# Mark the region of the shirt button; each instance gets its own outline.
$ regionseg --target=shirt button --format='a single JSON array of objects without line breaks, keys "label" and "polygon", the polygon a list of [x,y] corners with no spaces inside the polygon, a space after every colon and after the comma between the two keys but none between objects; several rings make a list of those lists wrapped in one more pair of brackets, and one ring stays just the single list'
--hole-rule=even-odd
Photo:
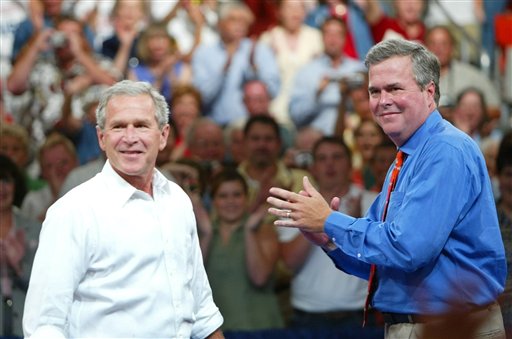
[{"label": "shirt button", "polygon": [[360,258],[361,256],[360,252],[359,254],[358,252],[357,257]]},{"label": "shirt button", "polygon": [[336,240],[335,236],[334,238],[333,236],[332,241],[335,242]]}]

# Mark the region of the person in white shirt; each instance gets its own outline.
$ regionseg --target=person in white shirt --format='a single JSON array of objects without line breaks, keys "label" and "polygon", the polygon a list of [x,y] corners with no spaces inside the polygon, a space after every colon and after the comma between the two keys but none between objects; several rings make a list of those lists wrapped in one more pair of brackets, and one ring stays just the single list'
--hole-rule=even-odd
[{"label": "person in white shirt", "polygon": [[90,337],[203,338],[224,338],[220,328],[223,318],[214,302],[202,261],[192,204],[186,193],[176,184],[167,180],[155,167],[157,152],[165,147],[169,131],[168,118],[169,112],[164,98],[146,83],[125,80],[114,85],[104,92],[97,110],[97,133],[101,148],[106,153],[107,161],[101,172],[91,179],[72,190],[50,207],[43,225],[27,294],[23,324],[24,336],[34,338]]},{"label": "person in white shirt", "polygon": [[[335,267],[319,246],[314,246],[295,228],[287,228],[279,227],[278,231],[281,244],[281,251],[284,262],[294,273],[291,283],[291,302],[293,309],[291,326],[297,328],[339,328],[359,326],[363,320],[363,309],[367,291],[367,282],[357,277],[348,275]],[[312,149],[313,163],[310,170],[318,186],[319,191],[325,199],[330,200],[334,197],[339,197],[341,203],[338,210],[353,216],[360,216],[364,214],[376,197],[376,193],[365,190],[351,181],[351,151],[340,136],[325,136],[317,141]],[[373,312],[368,323],[373,326],[377,324]]]}]

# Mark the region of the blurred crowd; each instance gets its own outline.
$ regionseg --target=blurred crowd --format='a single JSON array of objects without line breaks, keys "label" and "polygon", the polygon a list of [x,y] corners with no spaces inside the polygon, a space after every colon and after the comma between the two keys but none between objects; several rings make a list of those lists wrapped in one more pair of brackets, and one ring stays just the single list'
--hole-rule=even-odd
[{"label": "blurred crowd", "polygon": [[[368,81],[364,59],[369,48],[383,39],[400,38],[421,42],[438,57],[441,67],[439,111],[450,122],[471,136],[481,146],[493,186],[510,271],[512,267],[512,60],[512,1],[378,0],[185,0],[163,1],[135,0],[1,0],[0,99],[0,289],[2,297],[0,335],[20,336],[24,299],[39,233],[47,208],[61,196],[99,172],[106,161],[97,141],[95,110],[102,90],[123,78],[149,82],[162,93],[170,107],[171,132],[166,148],[158,155],[157,166],[167,177],[181,185],[193,202],[203,257],[215,300],[225,319],[223,330],[234,331],[285,328],[318,328],[361,325],[367,282],[338,271],[321,249],[313,246],[295,229],[276,229],[267,211],[268,188],[276,186],[299,191],[304,176],[309,176],[325,199],[341,197],[340,210],[356,217],[363,216],[380,190],[397,149],[373,120],[368,101]],[[501,308],[509,334],[512,326],[512,281],[509,277]],[[383,326],[379,314],[371,314],[370,326]]]}]

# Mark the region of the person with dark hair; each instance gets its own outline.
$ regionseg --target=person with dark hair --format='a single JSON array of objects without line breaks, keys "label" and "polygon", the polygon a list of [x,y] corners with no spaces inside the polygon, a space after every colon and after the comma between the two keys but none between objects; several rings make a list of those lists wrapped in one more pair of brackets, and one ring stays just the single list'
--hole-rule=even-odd
[{"label": "person with dark hair", "polygon": [[244,140],[245,160],[238,165],[238,169],[248,183],[249,187],[249,191],[250,211],[255,211],[264,203],[268,193],[268,189],[273,186],[285,187],[295,189],[300,187],[302,177],[309,173],[302,169],[288,168],[280,157],[281,141],[278,123],[272,117],[263,115],[250,117],[243,129]]},{"label": "person with dark hair", "polygon": [[256,330],[278,328],[283,327],[283,321],[274,289],[276,264],[279,256],[279,249],[275,227],[271,223],[267,224],[263,221],[267,210],[263,208],[254,213],[249,213],[248,188],[245,180],[236,169],[229,168],[218,173],[211,178],[211,186],[212,204],[214,211],[210,220],[202,221],[210,224],[211,236],[209,243],[204,249],[206,271],[218,306],[225,319],[222,330]]},{"label": "person with dark hair", "polygon": [[500,303],[503,315],[505,329],[508,336],[512,336],[512,130],[509,130],[503,137],[499,146],[496,162],[496,168],[499,185],[499,190],[500,196],[497,202],[498,219],[500,226],[503,241],[507,258],[507,269],[509,273],[508,277],[506,281],[505,290],[503,294],[500,298]]},{"label": "person with dark hair", "polygon": [[[298,328],[329,328],[342,329],[361,325],[363,317],[363,309],[366,293],[366,281],[338,270],[325,255],[320,247],[314,246],[295,228],[279,228],[281,252],[285,264],[293,271],[293,277],[291,283],[291,302],[293,307],[292,326]],[[339,211],[346,213],[354,217],[361,217],[371,205],[377,194],[365,190],[353,183],[351,177],[352,163],[350,150],[341,137],[323,137],[314,144],[312,152],[313,162],[310,168],[320,193],[327,201],[335,197],[340,199]]]},{"label": "person with dark hair", "polygon": [[452,112],[452,122],[454,126],[462,130],[470,136],[481,146],[482,142],[489,138],[499,140],[501,137],[501,132],[496,128],[498,121],[495,119],[491,119],[486,101],[482,91],[475,87],[470,86],[460,92],[456,99],[455,106]]},{"label": "person with dark hair", "polygon": [[430,28],[427,32],[425,38],[425,46],[436,55],[440,63],[440,72],[439,87],[441,95],[439,106],[441,108],[445,107],[448,114],[450,113],[450,108],[454,106],[458,95],[468,87],[477,87],[483,94],[488,107],[489,118],[498,119],[501,113],[501,99],[498,91],[492,81],[483,71],[472,65],[457,59],[457,47],[455,39],[452,33],[448,27],[441,25],[437,25]]},{"label": "person with dark hair", "polygon": [[219,329],[224,320],[213,300],[202,259],[192,205],[186,193],[176,184],[166,179],[155,167],[157,155],[166,145],[170,128],[168,122],[169,111],[165,98],[147,83],[124,80],[112,86],[103,93],[97,111],[97,131],[99,143],[107,158],[102,171],[88,181],[72,190],[50,207],[46,215],[28,289],[23,324],[25,337],[40,338],[143,337],[224,338]]},{"label": "person with dark hair", "polygon": [[[54,18],[54,29],[46,28],[36,32],[19,55],[14,64],[7,80],[7,88],[14,96],[20,107],[17,113],[23,116],[23,126],[31,131],[31,138],[36,141],[38,147],[44,140],[45,136],[54,126],[61,117],[68,96],[73,108],[72,114],[79,119],[84,115],[81,103],[86,94],[101,85],[111,85],[121,77],[120,73],[115,71],[110,60],[96,55],[86,40],[85,27],[81,22],[71,16],[62,15]],[[52,50],[55,56],[54,60],[45,57],[44,52]]]},{"label": "person with dark hair", "polygon": [[20,170],[12,160],[4,155],[0,155],[0,295],[1,299],[0,308],[0,337],[23,336],[22,325],[22,319],[26,294],[33,260],[37,244],[38,236],[41,228],[41,224],[22,215],[17,207],[19,207],[26,191],[24,177]]},{"label": "person with dark hair", "polygon": [[365,62],[369,70],[370,106],[375,119],[398,149],[395,161],[387,176],[381,192],[364,217],[356,218],[333,210],[339,206],[339,198],[334,198],[330,205],[305,177],[301,192],[297,193],[275,187],[269,191],[273,196],[266,199],[273,207],[269,209],[270,214],[283,218],[274,222],[277,226],[297,227],[312,241],[323,248],[340,269],[369,281],[366,309],[370,306],[382,312],[386,324],[385,338],[449,337],[450,333],[464,338],[489,336],[503,339],[505,335],[500,307],[496,302],[504,287],[507,271],[505,253],[499,227],[492,189],[484,158],[477,144],[467,135],[443,119],[437,108],[440,93],[438,88],[440,68],[438,59],[421,44],[399,39],[390,39],[377,44],[369,51]]}]

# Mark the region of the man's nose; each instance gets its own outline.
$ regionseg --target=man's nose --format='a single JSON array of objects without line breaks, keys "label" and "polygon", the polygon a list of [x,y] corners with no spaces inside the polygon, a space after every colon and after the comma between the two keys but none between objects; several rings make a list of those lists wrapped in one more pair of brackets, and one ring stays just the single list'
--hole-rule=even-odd
[{"label": "man's nose", "polygon": [[386,91],[381,91],[380,93],[379,102],[382,106],[391,104],[392,100],[392,94]]},{"label": "man's nose", "polygon": [[131,125],[130,125],[126,127],[124,135],[125,140],[130,141],[135,141],[137,138],[137,131],[135,127]]}]

